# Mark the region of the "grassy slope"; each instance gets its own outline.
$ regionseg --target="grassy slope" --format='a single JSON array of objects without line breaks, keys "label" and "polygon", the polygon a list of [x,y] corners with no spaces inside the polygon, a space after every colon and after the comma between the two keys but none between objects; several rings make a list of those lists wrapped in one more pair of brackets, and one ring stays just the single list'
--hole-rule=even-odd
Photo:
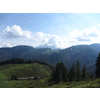
[{"label": "grassy slope", "polygon": [[1,65],[0,68],[0,80],[4,79],[3,80],[5,79],[3,78],[7,79],[11,79],[9,78],[13,75],[16,75],[16,77],[29,77],[33,76],[46,77],[50,75],[51,71],[51,70],[48,66],[39,64],[38,63],[35,63],[31,64],[11,64]]},{"label": "grassy slope", "polygon": [[[46,76],[49,76],[51,71],[49,67],[44,65],[41,65],[37,63],[32,63],[34,64],[12,64],[4,65],[0,66],[0,88],[45,88],[43,87],[48,88],[99,88],[100,86],[100,78],[96,79],[89,80],[85,81],[77,82],[67,82],[59,84],[52,84],[52,82],[50,83],[49,84],[48,79],[51,78]],[[35,76],[46,77],[48,78],[44,78],[35,80],[15,80],[7,81],[5,80],[10,79],[11,75],[17,75],[15,76],[20,77]]]},{"label": "grassy slope", "polygon": [[4,80],[2,81],[9,79],[9,77],[8,77],[4,74],[1,72],[0,73],[0,80]]}]

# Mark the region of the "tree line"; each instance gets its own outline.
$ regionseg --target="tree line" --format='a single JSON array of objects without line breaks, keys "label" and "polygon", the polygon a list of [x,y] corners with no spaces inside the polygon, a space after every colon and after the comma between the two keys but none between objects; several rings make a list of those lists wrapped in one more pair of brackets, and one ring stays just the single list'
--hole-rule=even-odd
[{"label": "tree line", "polygon": [[[89,72],[86,71],[87,67],[86,68],[85,63],[82,69],[81,71],[80,68],[80,63],[81,62],[77,61],[75,66],[74,62],[73,64],[69,71],[68,70],[64,65],[63,62],[59,61],[61,62],[57,63],[56,68],[53,70],[50,81],[54,81],[55,83],[73,81],[79,81],[83,80],[92,79],[93,78],[93,74],[90,75]],[[100,78],[100,52],[97,58],[97,60],[95,64],[96,65],[95,74],[96,78]]]},{"label": "tree line", "polygon": [[86,70],[87,69],[85,65],[83,67],[81,71],[80,67],[80,63],[81,62],[77,61],[75,66],[74,62],[73,64],[69,71],[68,70],[64,65],[63,62],[59,61],[61,62],[57,63],[56,68],[53,70],[50,81],[54,81],[56,83],[66,82],[70,81],[68,82],[75,81],[79,81],[88,79],[92,79],[93,78],[93,74],[90,75]]},{"label": "tree line", "polygon": [[96,69],[95,72],[96,78],[100,78],[100,52],[97,58],[97,61],[95,65],[96,65]]},{"label": "tree line", "polygon": [[[50,67],[53,71],[51,75],[51,77],[50,81],[54,81],[55,83],[64,82],[79,81],[88,79],[92,79],[93,78],[93,74],[90,75],[90,73],[86,71],[87,67],[86,68],[85,63],[81,71],[80,66],[80,62],[78,61],[75,63],[77,64],[73,63],[73,64],[69,71],[68,70],[64,65],[63,62],[59,61],[61,62],[57,63],[56,67],[53,66],[44,61],[35,61],[37,60],[31,61],[30,59],[26,61],[24,60],[26,59],[18,58],[12,58],[11,60],[7,60],[7,61],[0,62],[0,65],[7,64],[17,64],[32,63],[37,63],[46,65]],[[95,63],[96,67],[95,74],[96,78],[100,78],[100,52],[99,55],[98,54],[96,65]]]},{"label": "tree line", "polygon": [[40,64],[49,66],[49,68],[53,69],[55,67],[53,65],[49,64],[45,61],[41,61],[33,60],[33,61],[29,59],[30,60],[26,60],[22,58],[12,58],[12,59],[5,61],[0,62],[0,65],[9,64],[25,64],[38,63]]}]

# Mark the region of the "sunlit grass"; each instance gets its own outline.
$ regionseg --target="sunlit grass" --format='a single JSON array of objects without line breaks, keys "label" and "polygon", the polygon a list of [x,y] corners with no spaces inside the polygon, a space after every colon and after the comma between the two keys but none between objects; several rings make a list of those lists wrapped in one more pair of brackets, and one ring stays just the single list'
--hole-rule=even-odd
[{"label": "sunlit grass", "polygon": [[30,76],[37,77],[35,76],[41,77],[45,77],[50,76],[51,72],[50,68],[48,66],[39,64],[37,63],[33,63],[31,64],[11,64],[1,65],[0,68],[1,71],[0,72],[6,76],[10,78],[13,74],[14,75],[17,77],[32,77]]},{"label": "sunlit grass", "polygon": [[100,86],[100,79],[94,79],[89,81],[75,82],[68,82],[56,84],[53,83],[55,82],[48,82],[48,79],[50,78],[44,78],[44,79],[30,80],[18,80],[4,81],[0,81],[0,89],[1,87],[4,88],[99,88]]},{"label": "sunlit grass", "polygon": [[[49,67],[45,65],[41,65],[37,63],[32,63],[34,64],[11,64],[0,66],[0,88],[99,88],[100,86],[100,78],[91,79],[78,82],[62,82],[58,84],[56,84],[53,82],[51,82],[49,81],[50,77],[50,69]],[[24,77],[39,76],[37,77],[41,76],[42,77],[41,79],[33,80],[10,80],[11,75],[13,75],[13,74],[17,76],[18,77]],[[8,69],[7,67],[8,65]]]}]

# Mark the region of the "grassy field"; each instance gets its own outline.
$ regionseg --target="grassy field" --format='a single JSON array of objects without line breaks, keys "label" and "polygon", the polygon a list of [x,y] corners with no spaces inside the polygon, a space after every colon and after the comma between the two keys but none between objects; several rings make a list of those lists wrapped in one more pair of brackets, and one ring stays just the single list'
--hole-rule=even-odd
[{"label": "grassy field", "polygon": [[54,84],[50,86],[47,87],[50,88],[100,88],[100,78],[97,79],[96,77],[95,79],[89,80],[78,82],[67,82],[59,84]]},{"label": "grassy field", "polygon": [[1,72],[0,73],[0,80],[5,81],[3,80],[8,80],[10,78],[8,77],[4,74]]},{"label": "grassy field", "polygon": [[11,64],[1,65],[0,68],[0,80],[3,80],[10,79],[11,76],[14,75],[17,77],[32,77],[30,76],[37,77],[35,76],[41,77],[45,77],[50,76],[50,74],[52,71],[48,66],[39,64],[38,63],[35,63],[31,64]]},{"label": "grassy field", "polygon": [[42,78],[44,79],[30,80],[16,80],[4,81],[0,81],[0,88],[100,88],[100,78],[96,79],[88,80],[88,81],[74,82],[68,82],[57,84],[52,83],[54,82],[48,82],[49,78]]},{"label": "grassy field", "polygon": [[[48,66],[39,64],[38,63],[34,63],[32,64],[13,64],[1,65],[0,68],[0,88],[99,88],[100,86],[100,78],[96,78],[91,80],[89,80],[78,82],[67,82],[58,84],[54,84],[54,82],[49,82],[50,76],[50,75],[52,71]],[[42,77],[41,79],[33,80],[10,80],[10,79],[12,75],[15,75],[17,77],[33,77],[31,76],[36,77],[34,76]]]},{"label": "grassy field", "polygon": [[40,83],[41,83],[43,86],[42,81],[43,80],[10,80],[11,76],[14,75],[18,78],[27,77],[33,77],[31,76],[35,77],[39,77],[44,78],[49,77],[52,71],[48,66],[39,64],[37,63],[34,63],[30,64],[9,64],[1,65],[0,68],[0,88],[14,88],[23,87],[21,88],[26,87],[31,87],[32,84],[32,87],[36,87],[36,86],[38,87],[40,87],[40,84],[39,85],[39,86],[38,85],[38,81],[41,81]]}]

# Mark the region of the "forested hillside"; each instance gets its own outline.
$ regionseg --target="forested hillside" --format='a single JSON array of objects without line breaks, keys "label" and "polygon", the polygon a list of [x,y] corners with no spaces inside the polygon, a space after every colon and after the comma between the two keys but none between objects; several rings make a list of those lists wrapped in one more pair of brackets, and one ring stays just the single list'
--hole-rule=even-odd
[{"label": "forested hillside", "polygon": [[56,66],[57,62],[62,61],[64,64],[68,69],[69,70],[71,68],[72,64],[77,62],[79,59],[81,67],[82,68],[84,64],[88,67],[87,68],[91,70],[91,66],[95,66],[96,58],[99,52],[100,48],[100,44],[93,44],[91,45],[84,45],[72,46],[72,47],[60,50],[53,50],[49,48],[34,48],[30,46],[18,46],[10,48],[0,48],[0,61],[4,61],[14,58],[25,58],[23,59],[27,60],[31,59],[32,61],[36,60],[41,61],[45,61],[50,64]]},{"label": "forested hillside", "polygon": [[[100,52],[99,55],[97,57],[96,63],[95,63],[90,66],[89,67],[84,64],[83,66],[81,65],[79,60],[74,63],[69,62],[73,65],[71,67],[71,64],[69,68],[65,66],[65,64],[61,61],[60,61],[55,65],[57,66],[53,66],[49,64],[45,61],[40,61],[36,60],[32,61],[31,59],[27,60],[26,60],[22,58],[12,58],[12,59],[1,62],[0,63],[0,80],[1,82],[0,87],[100,87],[100,67]],[[55,56],[58,56],[58,61],[60,57],[64,56],[64,54],[61,55],[62,51],[56,51]],[[78,49],[81,51],[86,51],[91,50],[90,52],[91,55],[89,56],[92,57],[94,56],[91,54],[91,51],[92,51],[90,47],[87,48],[82,50],[82,48]],[[79,52],[75,49],[76,47],[73,50],[69,51],[73,55],[76,53],[74,52]],[[81,52],[84,54],[89,54],[89,53],[85,52]],[[5,82],[9,84],[8,85],[6,84],[5,83]],[[51,55],[54,54],[53,52]],[[72,57],[70,56],[69,56],[67,57]],[[84,55],[83,58],[85,57]],[[63,53],[65,53],[64,51]],[[34,85],[33,83],[34,81]],[[22,82],[23,84],[22,86]],[[84,49],[84,46],[83,47]]]}]

